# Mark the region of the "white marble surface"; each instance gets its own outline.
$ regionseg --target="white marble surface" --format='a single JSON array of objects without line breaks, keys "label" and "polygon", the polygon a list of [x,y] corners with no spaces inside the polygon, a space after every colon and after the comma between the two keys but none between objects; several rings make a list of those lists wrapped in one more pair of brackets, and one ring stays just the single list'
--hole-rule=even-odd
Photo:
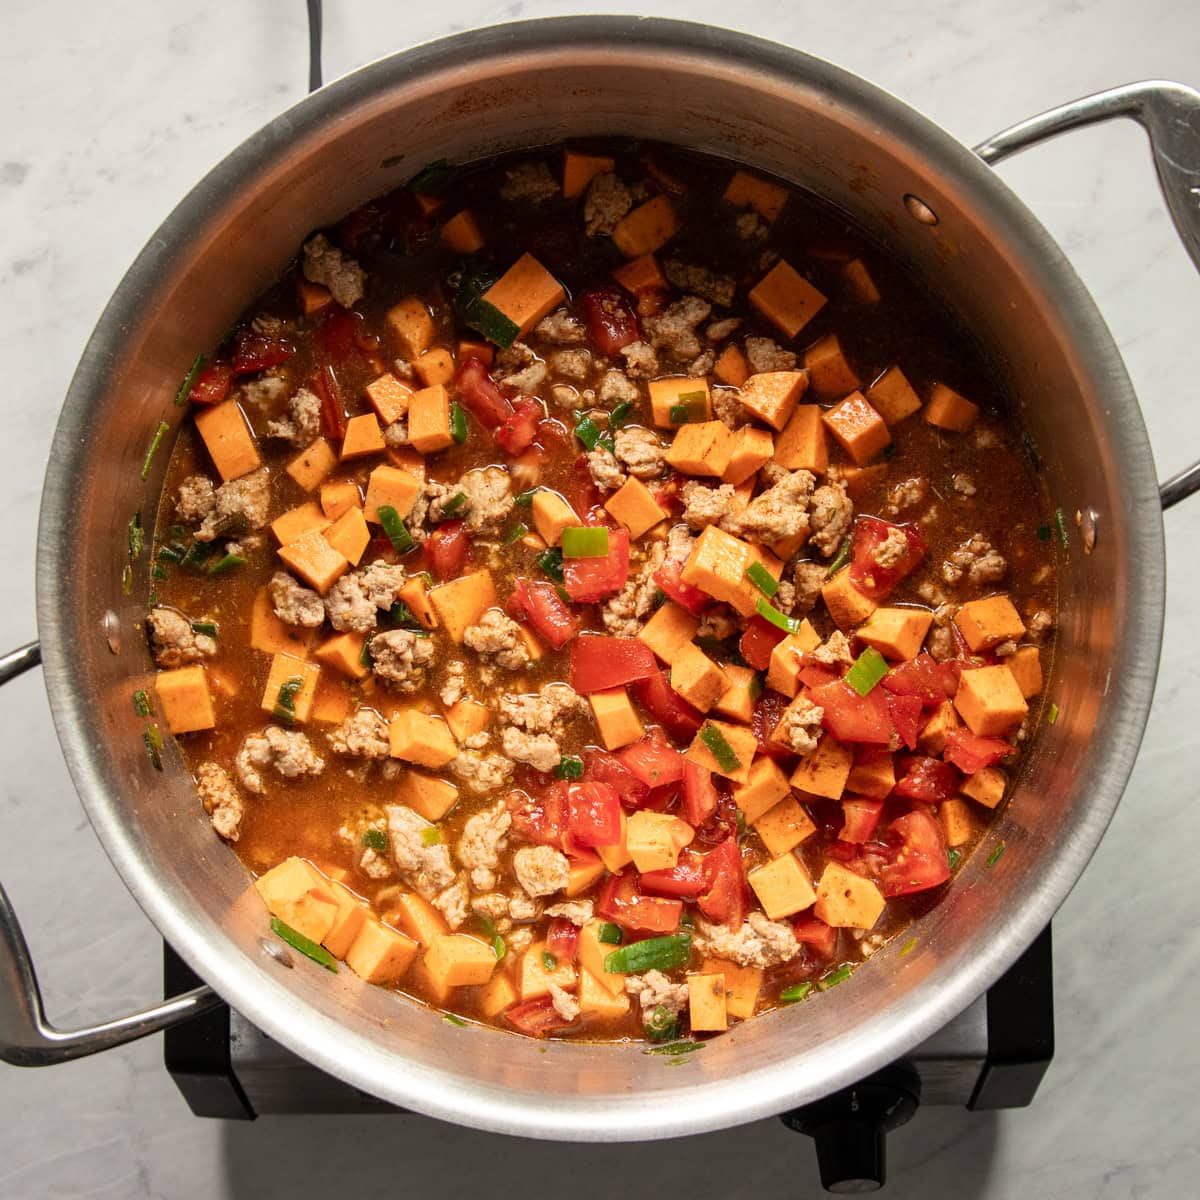
[{"label": "white marble surface", "polygon": [[[0,442],[5,517],[0,525],[0,648],[33,636],[34,526],[44,464],[61,397],[90,328],[120,274],[169,208],[214,161],[303,92],[307,49],[300,0],[115,0],[7,0],[0,10],[0,360],[7,434]],[[1111,833],[1056,922],[1059,1051],[1034,1108],[997,1116],[929,1109],[893,1139],[891,1194],[900,1197],[1180,1197],[1197,1194],[1200,959],[1194,892],[1200,746],[1192,717],[1200,660],[1192,619],[1200,558],[1200,499],[1166,518],[1171,575],[1162,677],[1143,752]],[[265,1120],[243,1127],[193,1120],[161,1067],[157,1041],[37,1074],[0,1067],[0,1197],[312,1197],[361,1179],[367,1196],[398,1185],[411,1195],[546,1194],[612,1195],[617,1162],[628,1195],[699,1185],[707,1195],[773,1197],[816,1191],[811,1148],[772,1121],[686,1145],[609,1149],[522,1144],[414,1119]],[[1161,76],[1200,85],[1200,7],[1177,0],[1014,5],[1010,0],[911,3],[693,0],[688,14],[788,42],[873,78],[969,142],[1061,100],[1134,78]],[[1200,453],[1194,354],[1200,286],[1163,213],[1139,132],[1111,127],[1081,133],[1003,168],[1006,177],[1062,243],[1109,319],[1142,399],[1163,475]],[[27,676],[0,695],[0,875],[24,919],[54,1016],[67,1023],[114,1013],[152,997],[158,986],[159,942],[95,844],[60,760],[39,678]],[[325,68],[330,76],[417,41],[492,20],[577,11],[576,4],[445,0],[435,6],[349,0],[327,4]],[[657,2],[642,11],[678,14],[676,6]]]}]

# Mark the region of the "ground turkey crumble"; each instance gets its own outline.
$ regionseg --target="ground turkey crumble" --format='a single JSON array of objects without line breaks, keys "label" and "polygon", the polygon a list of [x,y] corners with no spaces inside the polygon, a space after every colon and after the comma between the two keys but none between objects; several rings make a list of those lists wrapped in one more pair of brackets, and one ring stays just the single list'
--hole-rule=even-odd
[{"label": "ground turkey crumble", "polygon": [[321,596],[315,591],[301,585],[287,572],[277,571],[268,583],[268,592],[274,613],[284,624],[309,628],[320,626],[325,620],[325,607]]},{"label": "ground turkey crumble", "polygon": [[447,769],[474,794],[483,795],[507,784],[512,775],[513,765],[511,761],[499,754],[483,755],[465,750],[447,763]]},{"label": "ground turkey crumble", "polygon": [[544,318],[534,329],[534,335],[558,346],[573,346],[582,345],[586,340],[586,330],[582,323],[565,308],[559,308]]},{"label": "ground turkey crumble", "polygon": [[639,975],[627,975],[624,980],[625,990],[630,997],[640,1002],[643,1018],[659,1006],[664,1007],[674,1015],[678,1015],[688,1003],[689,989],[687,981],[676,983],[661,971],[651,970]]},{"label": "ground turkey crumble", "polygon": [[889,529],[885,539],[877,545],[872,553],[872,559],[882,569],[889,569],[901,561],[908,552],[908,539],[903,530],[894,527]]},{"label": "ground turkey crumble", "polygon": [[369,632],[375,628],[379,611],[391,610],[406,579],[404,567],[375,562],[363,569],[343,576],[334,583],[324,598],[326,614],[334,629],[340,632]]},{"label": "ground turkey crumble", "polygon": [[614,435],[615,457],[628,471],[630,475],[642,480],[656,478],[664,472],[666,450],[656,433],[649,429],[638,427],[628,427],[617,430]]},{"label": "ground turkey crumble", "polygon": [[464,891],[452,865],[449,846],[441,842],[429,845],[425,843],[425,831],[437,828],[411,809],[402,805],[386,806],[390,855],[395,865],[417,892],[440,908],[450,922],[448,910],[457,913],[461,902],[461,914],[458,918],[458,925],[465,919],[468,899],[460,894]]},{"label": "ground turkey crumble", "polygon": [[693,295],[684,297],[669,306],[659,315],[645,318],[643,325],[647,340],[654,349],[677,361],[694,359],[701,354],[703,348],[697,335],[697,326],[710,315],[711,309],[709,302]]},{"label": "ground turkey crumble", "polygon": [[723,307],[728,307],[733,303],[736,287],[734,278],[713,271],[706,267],[667,258],[663,265],[663,272],[670,283],[682,291],[690,293]]},{"label": "ground turkey crumble", "polygon": [[501,800],[491,807],[470,817],[465,824],[455,852],[458,860],[470,873],[471,886],[481,892],[492,892],[497,884],[497,872],[500,866],[500,855],[507,843],[507,835],[512,819],[505,802]]},{"label": "ground turkey crumble", "polygon": [[[596,394],[602,404],[615,406],[621,403],[637,403],[641,394],[636,384],[622,370],[611,368],[605,371]],[[619,440],[620,430],[613,436]]]},{"label": "ground turkey crumble", "polygon": [[524,637],[521,626],[498,609],[489,609],[481,617],[478,623],[467,628],[463,635],[463,643],[500,670],[511,672],[523,670],[531,661],[529,646]]},{"label": "ground turkey crumble", "polygon": [[321,401],[318,396],[306,388],[300,388],[288,401],[288,414],[286,418],[269,421],[266,427],[266,436],[284,439],[297,448],[307,447],[314,441],[320,432]]},{"label": "ground turkey crumble", "polygon": [[285,779],[320,775],[324,769],[326,761],[315,753],[308,738],[303,732],[286,730],[271,724],[260,734],[247,735],[236,757],[234,765],[240,782],[250,793],[261,794],[266,790],[262,772],[270,768]]},{"label": "ground turkey crumble", "polygon": [[965,577],[969,585],[980,586],[996,583],[1003,578],[1007,570],[1006,560],[981,533],[975,533],[952,552],[942,564],[942,577],[949,585],[959,585]]},{"label": "ground turkey crumble", "polygon": [[554,197],[559,191],[559,186],[546,163],[524,163],[507,170],[505,181],[499,188],[499,194],[504,200],[534,203],[542,203]]},{"label": "ground turkey crumble", "polygon": [[752,372],[758,373],[794,370],[798,358],[795,353],[784,349],[771,339],[765,337],[747,336],[745,340],[745,355]]},{"label": "ground turkey crumble", "polygon": [[562,756],[559,744],[567,721],[588,711],[587,702],[566,683],[556,682],[543,685],[538,693],[520,695],[504,694],[500,700],[500,715],[504,725],[501,735],[503,752],[513,759],[527,763],[539,771],[548,772],[558,766]]},{"label": "ground turkey crumble", "polygon": [[158,666],[171,668],[213,657],[217,652],[217,642],[210,636],[194,632],[189,621],[175,610],[157,606],[148,613],[147,622],[152,651]]},{"label": "ground turkey crumble", "polygon": [[774,740],[786,746],[797,754],[805,755],[816,749],[821,734],[824,709],[811,703],[807,698],[801,696],[792,702],[784,712],[772,736]]},{"label": "ground turkey crumble", "polygon": [[196,775],[197,788],[205,810],[210,816],[212,828],[220,837],[232,842],[238,839],[244,811],[244,802],[228,773],[221,767],[213,763],[202,763]]},{"label": "ground turkey crumble", "polygon": [[684,505],[683,516],[689,527],[698,532],[710,525],[722,522],[738,504],[736,489],[730,483],[712,487],[695,480],[687,480],[679,493]]},{"label": "ground turkey crumble", "polygon": [[265,525],[269,508],[269,468],[263,467],[246,475],[213,488],[211,481],[203,476],[189,476],[180,486],[175,514],[185,523],[201,522],[194,535],[196,541],[212,541],[219,537],[246,529],[255,531]]},{"label": "ground turkey crumble", "polygon": [[633,207],[633,198],[627,186],[612,172],[593,178],[585,196],[583,211],[585,230],[588,236],[611,236],[616,225]]},{"label": "ground turkey crumble", "polygon": [[809,521],[812,533],[808,544],[826,558],[835,554],[849,530],[853,520],[853,504],[847,495],[843,486],[836,484],[826,484],[816,489],[811,498]]},{"label": "ground turkey crumble", "polygon": [[369,643],[368,650],[374,675],[390,684],[396,691],[409,694],[419,689],[425,682],[426,668],[434,659],[434,647],[432,638],[420,635],[408,630],[394,630],[374,636]]},{"label": "ground turkey crumble", "polygon": [[803,946],[797,941],[790,925],[771,921],[762,912],[752,912],[739,930],[731,931],[726,926],[712,924],[702,919],[697,919],[693,942],[695,949],[706,955],[735,962],[740,965],[763,969],[790,961],[801,953]]},{"label": "ground turkey crumble", "polygon": [[722,523],[722,528],[736,536],[768,544],[803,535],[810,529],[808,511],[815,481],[813,475],[805,470],[796,470],[756,497],[746,506],[730,513]]},{"label": "ground turkey crumble", "polygon": [[386,759],[390,752],[389,729],[387,722],[374,710],[367,708],[360,708],[327,736],[330,747],[338,755],[376,759]]},{"label": "ground turkey crumble", "polygon": [[513,857],[513,869],[519,883],[527,894],[534,897],[550,895],[565,888],[569,882],[570,864],[565,854],[548,846],[525,846],[517,850]]},{"label": "ground turkey crumble", "polygon": [[304,245],[302,267],[305,278],[312,282],[327,287],[335,300],[344,308],[352,308],[363,296],[365,284],[365,274],[359,264],[331,243],[324,234],[317,234]]},{"label": "ground turkey crumble", "polygon": [[586,459],[589,472],[594,483],[601,489],[612,491],[619,489],[626,482],[626,478],[613,454],[603,447],[599,447],[587,453]]}]

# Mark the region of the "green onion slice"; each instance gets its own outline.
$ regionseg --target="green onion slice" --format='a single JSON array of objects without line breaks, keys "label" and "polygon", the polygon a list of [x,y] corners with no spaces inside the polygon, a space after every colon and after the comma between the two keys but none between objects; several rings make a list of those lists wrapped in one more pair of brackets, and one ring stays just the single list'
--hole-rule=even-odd
[{"label": "green onion slice", "polygon": [[830,564],[827,573],[827,578],[831,578],[839,572],[850,560],[852,553],[852,539],[848,536],[843,541],[836,556]]},{"label": "green onion slice", "polygon": [[765,598],[759,598],[756,602],[756,612],[774,626],[788,633],[793,634],[799,630],[801,622],[786,615],[772,605]]},{"label": "green onion slice", "polygon": [[768,598],[772,597],[778,592],[779,583],[761,562],[753,562],[746,570],[746,576],[754,586]]},{"label": "green onion slice", "polygon": [[590,417],[584,416],[579,420],[574,428],[574,433],[587,450],[591,451],[595,449],[602,436],[602,432]]},{"label": "green onion slice", "polygon": [[707,723],[700,729],[699,736],[704,745],[708,748],[722,771],[734,771],[740,769],[743,764],[719,728],[711,723]]},{"label": "green onion slice", "polygon": [[687,963],[691,955],[691,937],[687,934],[674,934],[647,939],[621,946],[607,955],[604,961],[605,973],[639,973],[653,969],[667,971]]},{"label": "green onion slice", "polygon": [[494,922],[489,918],[480,915],[478,919],[490,943],[497,961],[502,960],[507,952],[507,946],[504,938],[500,935]]},{"label": "green onion slice", "polygon": [[157,427],[146,452],[141,470],[141,477],[143,481],[147,480],[151,469],[153,459],[165,435],[170,429],[168,421],[162,420]]},{"label": "green onion slice", "polygon": [[386,851],[388,842],[387,834],[383,830],[374,828],[367,828],[361,836],[361,844],[365,847],[378,852]]},{"label": "green onion slice", "polygon": [[143,689],[137,689],[133,694],[132,701],[135,714],[140,717],[148,717],[152,711],[151,703],[147,692]]},{"label": "green onion slice", "polygon": [[582,777],[584,769],[584,764],[582,759],[576,756],[565,755],[560,758],[560,762],[553,772],[558,779],[576,780]]},{"label": "green onion slice", "polygon": [[556,547],[552,547],[538,555],[535,560],[544,573],[556,583],[561,585],[564,581],[563,566],[563,552]]},{"label": "green onion slice", "polygon": [[450,412],[450,429],[453,440],[460,445],[467,440],[468,432],[468,424],[465,410],[456,401],[451,403]]},{"label": "green onion slice", "polygon": [[853,967],[849,964],[843,964],[821,977],[817,982],[817,986],[823,991],[830,989],[850,977]]},{"label": "green onion slice", "polygon": [[295,695],[301,690],[304,681],[302,677],[289,677],[280,687],[273,711],[273,716],[289,725],[293,724],[295,717]]},{"label": "green onion slice", "polygon": [[[176,406],[184,406],[199,376],[207,364],[207,358],[202,352],[195,357],[176,394],[174,401]],[[147,478],[144,472],[142,478]]]},{"label": "green onion slice", "polygon": [[877,686],[887,673],[887,662],[879,651],[873,647],[868,646],[849,669],[844,677],[846,682],[861,696],[865,697]]},{"label": "green onion slice", "polygon": [[440,829],[431,826],[421,830],[421,839],[423,846],[430,847],[441,844],[442,840],[442,835]]},{"label": "green onion slice", "polygon": [[132,567],[127,563],[123,569],[121,579],[122,591],[125,596],[131,596],[133,588],[133,574]]},{"label": "green onion slice", "polygon": [[246,560],[243,556],[233,553],[228,553],[207,568],[207,575],[219,575],[244,565]]},{"label": "green onion slice", "polygon": [[623,939],[623,935],[620,927],[613,923],[609,922],[603,922],[600,927],[597,936],[599,942],[611,945],[620,945]]},{"label": "green onion slice", "polygon": [[466,493],[460,491],[456,493],[445,502],[441,507],[441,511],[443,518],[458,515],[468,503],[468,497]]},{"label": "green onion slice", "polygon": [[379,521],[394,548],[399,555],[407,554],[415,548],[416,543],[394,507],[389,505],[382,505],[378,507]]},{"label": "green onion slice", "polygon": [[656,1045],[647,1048],[642,1052],[646,1054],[665,1055],[674,1057],[687,1054],[704,1048],[704,1042],[682,1040],[671,1042],[661,1045]]},{"label": "green onion slice", "polygon": [[271,917],[270,929],[282,940],[299,952],[330,971],[336,973],[338,969],[336,960],[330,952],[280,920],[276,917]]},{"label": "green onion slice", "polygon": [[658,1043],[677,1040],[679,1032],[679,1021],[676,1015],[666,1006],[661,1004],[654,1007],[646,1016],[643,1023],[645,1032],[650,1041]]},{"label": "green onion slice", "polygon": [[568,527],[563,529],[561,537],[561,550],[564,559],[594,558],[605,558],[609,552],[609,530],[603,526],[589,526],[587,527]]},{"label": "green onion slice", "polygon": [[464,1028],[470,1027],[468,1022],[452,1014],[443,1014],[443,1020],[457,1027]]},{"label": "green onion slice", "polygon": [[530,489],[517,494],[514,500],[514,504],[523,507],[531,506],[535,494],[538,489]]},{"label": "green onion slice", "polygon": [[1048,708],[1046,718],[1048,724],[1056,724],[1059,714],[1059,708],[1055,702],[1051,702]]},{"label": "green onion slice", "polygon": [[706,421],[708,414],[707,394],[703,391],[693,391],[677,395],[676,403],[670,405],[668,412],[669,419],[672,424],[682,424]]},{"label": "green onion slice", "polygon": [[190,627],[193,633],[204,635],[214,638],[218,637],[218,627],[217,623],[209,621],[194,621],[190,623]]},{"label": "green onion slice", "polygon": [[1043,542],[1047,542],[1051,539],[1052,533],[1050,526],[1047,524],[1040,524],[1036,531],[1038,539]]},{"label": "green onion slice", "polygon": [[912,936],[899,951],[899,956],[903,957],[910,953],[916,947],[918,938]]},{"label": "green onion slice", "polygon": [[141,554],[145,544],[145,537],[141,522],[140,510],[129,521],[127,529],[127,535],[129,555],[131,559],[137,559]]},{"label": "green onion slice", "polygon": [[504,532],[502,540],[504,545],[510,545],[516,542],[525,536],[529,531],[527,526],[523,522],[515,521]]},{"label": "green onion slice", "polygon": [[1066,550],[1069,546],[1069,539],[1063,511],[1060,507],[1055,510],[1055,521],[1061,546]]},{"label": "green onion slice", "polygon": [[950,848],[947,852],[947,856],[950,869],[954,870],[961,859],[961,852],[955,848]]},{"label": "green onion slice", "polygon": [[157,556],[158,560],[164,560],[171,563],[181,563],[186,553],[185,548],[177,543],[171,543],[160,546]]},{"label": "green onion slice", "polygon": [[152,765],[157,771],[163,771],[161,756],[161,752],[163,748],[163,740],[160,732],[156,724],[149,722],[143,734],[143,740]]},{"label": "green onion slice", "polygon": [[1006,850],[1006,843],[1000,842],[991,853],[986,861],[986,865],[990,867],[994,866],[1000,859]]},{"label": "green onion slice", "polygon": [[541,961],[543,969],[547,972],[552,972],[556,970],[558,966],[558,961],[556,957],[548,951],[543,950],[541,954]]},{"label": "green onion slice", "polygon": [[794,1003],[804,999],[811,991],[813,986],[811,982],[804,982],[788,987],[780,992],[779,999],[785,1003]]},{"label": "green onion slice", "polygon": [[633,407],[633,401],[623,401],[614,407],[611,411],[609,418],[609,428],[614,431],[623,428]]}]

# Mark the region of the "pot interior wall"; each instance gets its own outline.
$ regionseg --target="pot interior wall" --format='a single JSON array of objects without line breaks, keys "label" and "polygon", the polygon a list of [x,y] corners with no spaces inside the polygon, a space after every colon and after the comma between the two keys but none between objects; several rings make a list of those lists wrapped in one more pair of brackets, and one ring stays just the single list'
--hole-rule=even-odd
[{"label": "pot interior wall", "polygon": [[[648,1137],[731,1124],[828,1091],[921,1040],[978,994],[1036,933],[1073,882],[1108,820],[1136,748],[1156,662],[1161,580],[1159,525],[1133,543],[1128,524],[1154,494],[1148,452],[1122,368],[1087,299],[1054,246],[963,149],[852,77],[775,47],[652,22],[621,43],[534,31],[475,43],[451,54],[437,44],[364,70],[281,118],[217,169],[169,220],[119,291],[82,361],[58,434],[42,517],[39,608],[50,693],[72,771],[100,836],[135,894],[181,953],[251,1019],[318,1064],[373,1092],[442,1117],[515,1132],[579,1138]],[[238,860],[212,835],[173,745],[160,775],[148,764],[129,694],[152,679],[139,623],[148,586],[146,558],[137,563],[132,597],[121,594],[126,522],[136,509],[151,523],[166,454],[143,484],[138,475],[155,423],[182,417],[170,400],[196,350],[218,341],[233,319],[282,269],[306,234],[441,157],[458,162],[517,146],[611,133],[676,142],[742,161],[810,188],[843,207],[918,270],[991,350],[1023,423],[1039,445],[1053,496],[1067,514],[1073,545],[1063,565],[1061,643],[1050,686],[1061,717],[1038,731],[1036,749],[995,834],[1008,850],[992,870],[977,852],[944,902],[919,923],[917,947],[901,959],[894,944],[834,992],[739,1028],[681,1062],[628,1047],[534,1043],[488,1030],[462,1029],[342,971],[335,978],[300,958],[290,970],[260,950],[266,917]],[[1071,514],[1089,504],[1102,515],[1095,553],[1081,555]],[[912,191],[939,215],[934,227],[913,220],[902,201]],[[109,609],[120,618],[120,647],[111,654],[101,625]],[[1098,782],[1088,763],[1100,757],[1110,773]]]}]

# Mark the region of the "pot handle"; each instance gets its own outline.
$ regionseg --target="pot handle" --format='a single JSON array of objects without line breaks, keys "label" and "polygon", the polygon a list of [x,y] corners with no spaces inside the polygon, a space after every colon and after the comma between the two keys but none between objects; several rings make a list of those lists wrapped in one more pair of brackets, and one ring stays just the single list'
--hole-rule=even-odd
[{"label": "pot handle", "polygon": [[[1136,120],[1148,135],[1161,190],[1178,233],[1193,263],[1200,269],[1200,92],[1177,82],[1153,80],[1128,84],[1078,99],[1011,126],[974,147],[974,152],[990,166],[1065,131],[1120,117]],[[1159,489],[1164,510],[1200,490],[1200,463],[1196,463],[1167,480]]]},{"label": "pot handle", "polygon": [[[150,1008],[89,1027],[69,1031],[59,1030],[47,1020],[33,962],[16,914],[0,884],[0,1059],[10,1064],[27,1067],[48,1066],[86,1056],[144,1037],[202,1014],[223,1002],[208,986],[198,987]],[[35,641],[0,657],[0,685],[8,682],[41,662],[40,645]]]}]

